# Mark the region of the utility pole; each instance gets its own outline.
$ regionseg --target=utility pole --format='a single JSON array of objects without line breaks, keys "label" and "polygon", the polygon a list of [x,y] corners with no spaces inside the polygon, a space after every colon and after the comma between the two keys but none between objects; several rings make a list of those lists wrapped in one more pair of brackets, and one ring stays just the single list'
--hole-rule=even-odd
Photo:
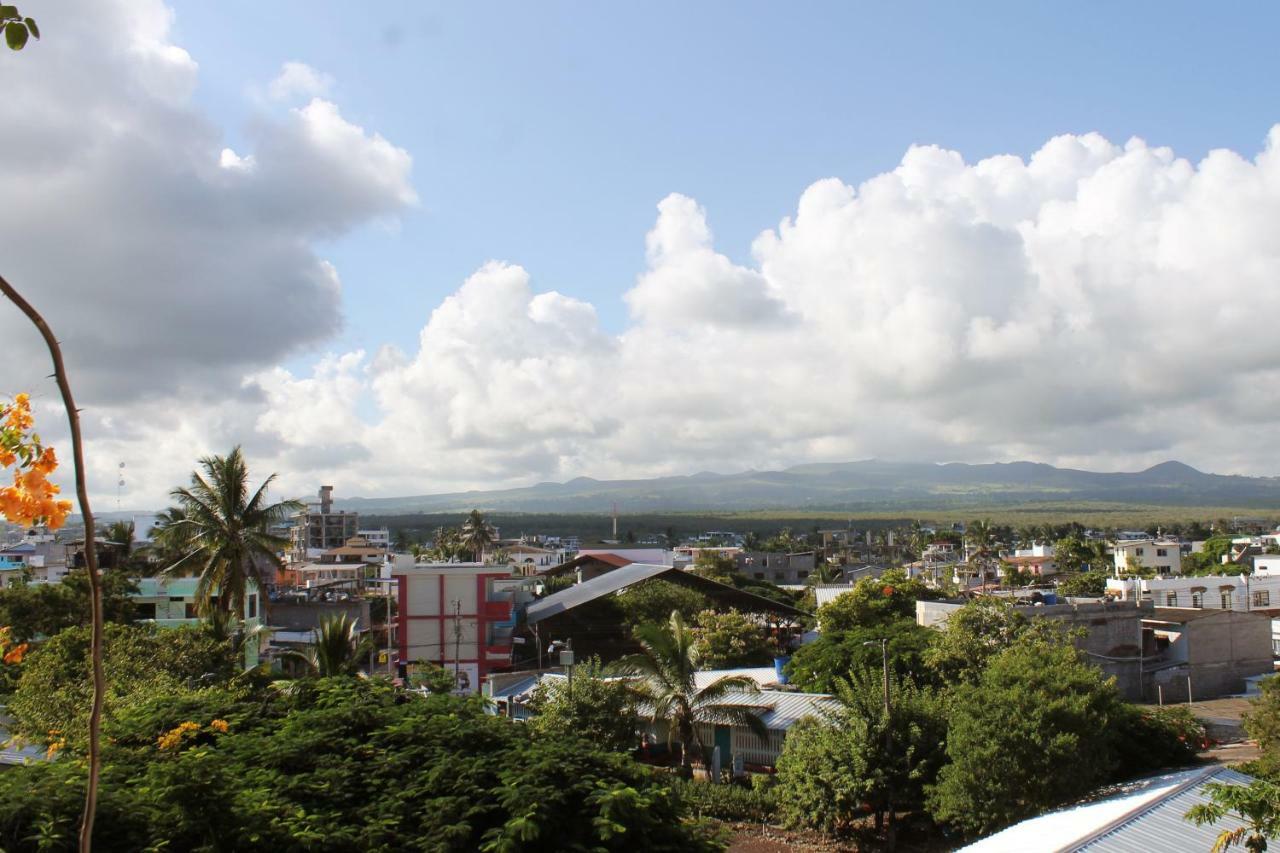
[{"label": "utility pole", "polygon": [[454,609],[455,668],[455,687],[457,684],[460,671],[460,644],[462,631],[460,621],[460,600],[454,599]]}]

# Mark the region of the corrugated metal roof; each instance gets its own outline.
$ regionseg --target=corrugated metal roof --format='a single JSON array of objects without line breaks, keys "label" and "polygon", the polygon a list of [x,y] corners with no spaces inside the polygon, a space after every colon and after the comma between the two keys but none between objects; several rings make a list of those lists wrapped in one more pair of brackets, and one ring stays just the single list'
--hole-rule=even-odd
[{"label": "corrugated metal roof", "polygon": [[731,676],[744,676],[752,679],[762,688],[778,684],[776,669],[772,667],[751,667],[732,669],[699,671],[694,673],[695,686],[699,689],[703,689],[720,678]]},{"label": "corrugated metal roof", "polygon": [[1028,851],[1111,853],[1140,853],[1190,851],[1201,853],[1211,849],[1220,831],[1238,827],[1242,823],[1229,817],[1215,825],[1198,827],[1184,818],[1186,811],[1196,804],[1208,802],[1203,786],[1209,782],[1248,784],[1253,778],[1228,768],[1210,767],[1148,777],[1118,786],[1107,796],[1026,820],[964,848],[969,853],[1024,853]]},{"label": "corrugated metal roof", "polygon": [[841,595],[851,592],[854,588],[853,584],[826,584],[814,586],[816,604],[820,607],[833,601]]},{"label": "corrugated metal roof", "polygon": [[617,592],[627,587],[663,574],[680,570],[664,565],[633,563],[573,586],[530,604],[526,611],[526,620],[532,624],[606,595]]}]

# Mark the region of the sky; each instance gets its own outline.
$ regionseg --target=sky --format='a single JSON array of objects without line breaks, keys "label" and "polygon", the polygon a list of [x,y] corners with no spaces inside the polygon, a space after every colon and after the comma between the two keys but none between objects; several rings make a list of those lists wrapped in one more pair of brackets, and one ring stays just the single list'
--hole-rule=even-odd
[{"label": "sky", "polygon": [[[201,456],[243,445],[257,477],[277,472],[281,493],[387,496],[501,487],[577,477],[638,477],[869,458],[974,462],[1025,459],[1103,470],[1133,470],[1172,458],[1218,473],[1280,474],[1271,431],[1280,385],[1280,346],[1265,321],[1280,305],[1280,142],[1274,5],[933,3],[379,4],[371,11],[322,2],[26,2],[45,39],[1,58],[0,272],[40,306],[64,342],[86,423],[92,493],[103,509],[160,507]],[[0,393],[33,392],[45,438],[65,442],[65,427],[38,338],[12,312],[0,312],[8,352]]]}]

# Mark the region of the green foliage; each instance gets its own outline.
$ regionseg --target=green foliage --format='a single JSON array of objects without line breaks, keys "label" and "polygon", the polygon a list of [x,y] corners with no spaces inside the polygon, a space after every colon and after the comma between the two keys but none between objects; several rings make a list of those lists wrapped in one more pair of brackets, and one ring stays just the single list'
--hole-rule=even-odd
[{"label": "green foliage", "polygon": [[[358,850],[506,851],[703,851],[717,848],[683,819],[678,798],[650,772],[626,757],[595,750],[579,741],[536,740],[525,726],[486,714],[476,700],[403,694],[381,679],[336,678],[315,680],[294,695],[270,691],[245,696],[217,690],[175,700],[165,694],[131,708],[109,727],[95,849],[104,852],[147,850],[343,851]],[[12,853],[35,849],[30,838],[42,824],[73,823],[79,811],[85,770],[79,761],[62,761],[0,773],[0,846]]]},{"label": "green foliage", "polygon": [[695,574],[724,583],[731,583],[734,576],[739,574],[733,557],[718,551],[703,549],[698,551],[691,570]]},{"label": "green foliage", "polygon": [[865,578],[853,586],[852,590],[839,596],[818,610],[818,619],[823,631],[839,631],[861,626],[881,624],[903,618],[915,620],[915,601],[932,599],[936,595],[922,581],[908,578],[902,570],[887,570],[878,578]]},{"label": "green foliage", "polygon": [[359,633],[358,621],[343,613],[322,620],[317,628],[313,630],[312,642],[305,652],[292,652],[288,656],[304,664],[311,675],[322,677],[357,674],[366,663],[373,646],[372,641],[367,637],[362,638]]},{"label": "green foliage", "polygon": [[494,528],[486,520],[483,514],[477,509],[473,509],[464,521],[461,530],[460,543],[470,554],[473,561],[480,562],[485,551],[496,539]]},{"label": "green foliage", "polygon": [[[195,628],[159,629],[152,626],[106,625],[103,660],[107,684],[104,712],[107,719],[124,707],[161,693],[179,693],[230,680],[239,670],[232,647]],[[87,736],[87,722],[92,692],[89,657],[90,628],[80,627],[66,629],[37,648],[26,661],[16,689],[6,705],[18,721],[16,731],[37,743],[63,738],[72,750],[80,748]]]},{"label": "green foliage", "polygon": [[1204,787],[1212,802],[1193,806],[1184,817],[1198,825],[1215,824],[1230,813],[1243,821],[1245,825],[1233,830],[1223,829],[1212,847],[1212,853],[1219,853],[1238,845],[1253,853],[1268,850],[1267,838],[1280,837],[1280,785],[1266,780],[1256,780],[1246,786],[1210,782]]},{"label": "green foliage", "polygon": [[1123,705],[1110,731],[1117,757],[1117,777],[1128,778],[1163,769],[1188,765],[1195,762],[1199,751],[1207,745],[1205,728],[1185,706],[1169,706],[1157,708]]},{"label": "green foliage", "polygon": [[[89,581],[84,569],[70,571],[62,582],[54,584],[19,584],[0,588],[0,625],[10,626],[15,640],[28,641],[52,636],[66,628],[88,623],[90,614]],[[134,607],[129,595],[138,589],[126,575],[114,570],[107,570],[102,574],[104,617],[106,621],[125,623],[134,619]]]},{"label": "green foliage", "polygon": [[1273,676],[1260,681],[1260,692],[1258,696],[1250,700],[1251,707],[1243,716],[1242,720],[1245,731],[1251,739],[1255,740],[1261,752],[1261,756],[1255,763],[1256,772],[1270,778],[1280,780],[1280,679]]},{"label": "green foliage", "polygon": [[592,658],[575,668],[571,694],[566,681],[543,682],[535,690],[528,705],[537,715],[528,724],[537,737],[558,740],[579,738],[601,750],[629,753],[639,745],[635,699],[624,681],[604,679],[599,658]]},{"label": "green foliage", "polygon": [[936,634],[925,656],[926,663],[945,684],[977,683],[990,659],[1011,646],[1027,627],[1027,618],[1011,603],[1003,599],[984,597],[968,603],[951,614],[944,626]]},{"label": "green foliage", "polygon": [[696,615],[696,625],[693,629],[695,640],[695,650],[702,668],[719,669],[768,664],[773,656],[766,634],[766,628],[749,616],[735,610],[723,612],[704,610]]},{"label": "green foliage", "polygon": [[454,672],[434,663],[423,662],[415,665],[411,678],[412,686],[417,687],[425,687],[431,694],[449,694],[457,687],[457,679]]},{"label": "green foliage", "polygon": [[1054,557],[1057,568],[1061,573],[1075,573],[1084,572],[1105,574],[1111,562],[1105,542],[1084,539],[1077,533],[1073,532],[1055,542]]},{"label": "green foliage", "polygon": [[686,622],[693,622],[698,613],[711,607],[711,601],[699,591],[660,579],[637,584],[614,598],[613,603],[620,608],[624,622],[633,628],[647,624],[665,624],[673,611],[678,611]]},{"label": "green foliage", "polygon": [[699,690],[695,681],[695,673],[699,668],[694,636],[679,611],[673,611],[666,625],[646,624],[637,629],[635,633],[642,651],[616,662],[614,669],[620,673],[639,677],[632,685],[633,693],[651,706],[653,722],[667,722],[670,740],[678,739],[681,745],[683,770],[688,776],[695,755],[705,750],[696,723],[707,721],[745,726],[763,740],[767,740],[768,733],[757,713],[739,703],[721,701],[733,693],[758,693],[757,683],[745,676],[722,676]]},{"label": "green foliage", "polygon": [[10,5],[0,5],[0,29],[4,30],[5,40],[8,47],[13,50],[22,50],[26,45],[30,37],[40,38],[40,32],[34,19],[22,16],[16,6]]},{"label": "green foliage", "polygon": [[1071,575],[1058,582],[1058,592],[1065,596],[1084,597],[1099,597],[1105,594],[1108,575],[1105,571],[1089,571]]},{"label": "green foliage", "polygon": [[835,692],[843,707],[823,721],[810,720],[791,729],[778,764],[778,797],[786,823],[830,832],[845,830],[868,810],[876,814],[877,826],[891,812],[919,810],[924,804],[926,786],[932,784],[945,760],[946,719],[939,697],[906,681],[896,680],[891,686],[891,708],[886,716],[881,681],[870,672],[839,683]]},{"label": "green foliage", "polygon": [[674,792],[688,812],[696,816],[726,821],[762,823],[775,821],[779,807],[776,787],[760,785],[746,786],[739,784],[715,784],[703,781],[674,778],[670,781]]},{"label": "green foliage", "polygon": [[288,539],[273,532],[283,521],[306,507],[296,500],[267,503],[267,492],[276,475],[271,475],[255,489],[250,489],[248,467],[241,450],[237,445],[227,456],[210,456],[199,459],[201,471],[193,471],[189,487],[174,489],[170,494],[179,504],[173,531],[165,537],[184,546],[187,554],[171,568],[182,571],[195,571],[199,578],[196,594],[200,609],[206,612],[214,606],[243,614],[247,589],[252,580],[260,590],[267,588],[262,567],[269,565],[284,568],[279,553],[288,546]]},{"label": "green foliage", "polygon": [[976,684],[961,684],[951,692],[947,751],[951,762],[942,769],[937,785],[930,791],[929,804],[934,818],[969,833],[986,833],[1087,793],[1109,776],[1116,762],[1110,738],[1111,729],[1122,710],[1113,682],[1102,677],[1065,638],[1048,639],[1032,631],[992,659]]},{"label": "green foliage", "polygon": [[898,677],[918,682],[932,680],[924,657],[934,636],[932,630],[918,625],[912,620],[900,618],[889,622],[860,626],[840,631],[824,631],[817,639],[798,648],[786,668],[792,684],[802,690],[817,692],[833,692],[838,679],[847,678],[852,673],[869,670],[882,671],[882,655],[879,640],[887,637],[891,671]]}]

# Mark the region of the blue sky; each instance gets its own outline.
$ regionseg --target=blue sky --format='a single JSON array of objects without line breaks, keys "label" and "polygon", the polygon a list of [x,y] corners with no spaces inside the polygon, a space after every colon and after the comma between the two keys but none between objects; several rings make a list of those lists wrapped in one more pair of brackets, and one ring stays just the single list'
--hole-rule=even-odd
[{"label": "blue sky", "polygon": [[413,156],[413,182],[422,202],[393,228],[366,227],[322,251],[338,265],[344,283],[346,330],[325,349],[343,350],[392,342],[411,350],[427,314],[487,258],[504,259],[529,268],[536,289],[554,289],[592,302],[610,331],[625,325],[622,296],[645,266],[643,234],[653,223],[655,204],[671,191],[693,196],[706,208],[719,251],[744,263],[755,235],[792,212],[801,190],[816,179],[835,175],[852,184],[894,167],[910,144],[931,143],[959,151],[970,162],[998,153],[1029,155],[1055,134],[1097,131],[1117,143],[1135,135],[1196,161],[1213,146],[1253,153],[1277,117],[1275,36],[1280,6],[1257,3],[1214,8],[1192,3],[804,3],[381,3],[371,8],[300,2],[177,2],[175,37],[201,64],[197,98],[225,128],[233,148],[248,115],[245,90],[275,77],[283,60],[302,61],[336,78],[333,97],[350,120],[382,134]]},{"label": "blue sky", "polygon": [[[6,155],[0,162],[0,252],[7,276],[35,292],[65,341],[88,420],[92,489],[112,497],[121,460],[137,506],[158,506],[199,455],[243,445],[255,470],[274,471],[292,495],[332,482],[343,495],[421,494],[587,477],[641,477],[871,458],[979,462],[1028,460],[1100,470],[1136,470],[1172,458],[1219,473],[1280,474],[1273,432],[1280,401],[1280,337],[1240,332],[1280,309],[1280,116],[1276,4],[1106,3],[400,3],[356,4],[182,0],[58,0],[38,16],[46,38],[19,54],[0,52]],[[13,346],[11,389],[32,391],[54,442],[62,438],[38,338],[0,312],[0,335]]]}]

